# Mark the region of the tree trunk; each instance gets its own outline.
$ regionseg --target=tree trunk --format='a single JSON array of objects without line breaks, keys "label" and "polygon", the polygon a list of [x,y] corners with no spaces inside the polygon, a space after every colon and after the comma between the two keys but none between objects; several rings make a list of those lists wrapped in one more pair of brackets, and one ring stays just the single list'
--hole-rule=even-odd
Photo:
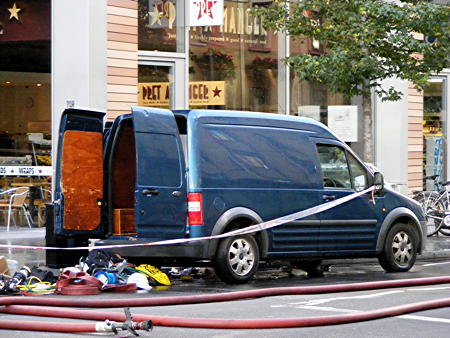
[{"label": "tree trunk", "polygon": [[373,137],[372,120],[373,122],[372,115],[372,97],[369,93],[369,95],[363,95],[363,160],[370,163],[374,164],[374,154]]}]

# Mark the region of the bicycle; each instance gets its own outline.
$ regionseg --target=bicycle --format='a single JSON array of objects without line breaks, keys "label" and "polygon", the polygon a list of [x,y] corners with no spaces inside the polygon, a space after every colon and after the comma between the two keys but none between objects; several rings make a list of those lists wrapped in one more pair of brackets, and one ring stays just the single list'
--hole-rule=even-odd
[{"label": "bicycle", "polygon": [[427,237],[433,236],[439,232],[444,235],[450,236],[450,208],[449,204],[450,200],[450,181],[440,183],[438,179],[439,175],[425,176],[425,179],[433,179],[436,190],[430,191],[420,191],[414,192],[413,199],[420,203],[427,220]]}]

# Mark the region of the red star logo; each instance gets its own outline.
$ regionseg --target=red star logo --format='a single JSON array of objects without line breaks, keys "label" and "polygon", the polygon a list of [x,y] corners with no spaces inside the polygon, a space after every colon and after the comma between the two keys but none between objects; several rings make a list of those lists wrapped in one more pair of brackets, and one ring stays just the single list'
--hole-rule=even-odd
[{"label": "red star logo", "polygon": [[206,15],[213,19],[213,15],[212,8],[217,2],[217,0],[200,0],[193,3],[199,8],[198,20],[199,19],[203,17],[203,15]]},{"label": "red star logo", "polygon": [[217,97],[216,96],[220,97],[220,95],[219,95],[222,90],[218,89],[217,85],[216,87],[213,91],[214,95],[213,97]]}]

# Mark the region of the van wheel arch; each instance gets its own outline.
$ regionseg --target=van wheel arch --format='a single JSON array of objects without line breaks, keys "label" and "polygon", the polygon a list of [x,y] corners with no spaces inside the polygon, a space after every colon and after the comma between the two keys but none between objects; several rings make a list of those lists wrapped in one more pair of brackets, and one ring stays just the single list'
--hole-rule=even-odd
[{"label": "van wheel arch", "polygon": [[411,227],[416,235],[417,242],[417,253],[422,253],[422,243],[423,239],[420,235],[422,231],[420,226],[420,222],[412,211],[406,208],[401,208],[393,209],[385,218],[380,229],[378,236],[376,247],[376,251],[379,255],[383,251],[387,235],[393,226],[398,223],[402,223],[407,225]]},{"label": "van wheel arch", "polygon": [[[212,236],[222,234],[226,232],[243,228],[255,224],[262,223],[263,221],[261,217],[253,210],[243,207],[237,207],[228,210],[222,214],[216,223],[211,234]],[[258,245],[260,258],[265,258],[267,254],[269,242],[267,231],[259,231],[259,232],[252,234]],[[212,240],[209,246],[208,256],[213,258],[216,254],[219,243],[219,240]]]}]

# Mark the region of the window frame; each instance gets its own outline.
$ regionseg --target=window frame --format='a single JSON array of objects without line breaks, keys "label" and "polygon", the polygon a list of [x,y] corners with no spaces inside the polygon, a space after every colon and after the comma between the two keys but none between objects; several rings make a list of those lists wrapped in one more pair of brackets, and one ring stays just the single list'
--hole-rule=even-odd
[{"label": "window frame", "polygon": [[352,185],[352,189],[355,191],[357,191],[354,184],[354,178],[352,168],[350,161],[349,155],[353,157],[357,163],[361,166],[365,173],[365,182],[366,182],[365,186],[361,191],[368,188],[369,186],[369,172],[365,166],[361,162],[354,154],[345,149],[347,155],[346,155],[348,166],[350,173],[351,181]]},{"label": "window frame", "polygon": [[[356,192],[357,191],[355,187],[354,181],[354,177],[353,172],[351,166],[349,155],[353,156],[356,162],[361,166],[365,173],[366,183],[365,189],[370,186],[371,180],[370,170],[363,164],[355,154],[342,144],[338,143],[322,141],[315,142],[315,147],[317,159],[317,163],[318,163],[321,175],[321,179],[322,189],[351,190]],[[336,147],[342,150],[345,155],[345,159],[350,180],[351,186],[350,188],[342,187],[328,187],[324,185],[323,181],[324,177],[322,167],[322,163],[320,160],[318,148],[319,146]]]}]

